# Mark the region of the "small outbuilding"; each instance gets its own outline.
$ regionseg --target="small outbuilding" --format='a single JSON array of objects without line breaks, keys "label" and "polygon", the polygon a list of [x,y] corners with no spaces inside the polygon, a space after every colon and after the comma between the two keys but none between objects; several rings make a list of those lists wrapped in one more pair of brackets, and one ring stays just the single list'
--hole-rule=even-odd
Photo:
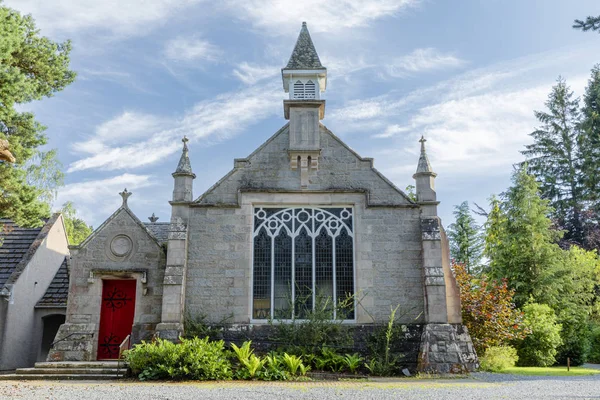
[{"label": "small outbuilding", "polygon": [[9,219],[0,219],[1,230],[0,235],[0,370],[10,370],[23,367],[31,367],[37,361],[45,360],[59,327],[65,320],[68,285],[68,260],[69,256],[68,241],[62,215],[57,212],[40,228],[24,228],[16,225]]}]

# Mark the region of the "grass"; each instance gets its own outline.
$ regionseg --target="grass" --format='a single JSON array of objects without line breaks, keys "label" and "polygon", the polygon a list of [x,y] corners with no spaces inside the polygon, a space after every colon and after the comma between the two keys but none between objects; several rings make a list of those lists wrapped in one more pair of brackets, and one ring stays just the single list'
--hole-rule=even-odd
[{"label": "grass", "polygon": [[531,376],[586,376],[600,374],[600,370],[589,369],[581,367],[571,367],[569,372],[566,366],[557,366],[555,367],[513,367],[502,370],[501,373]]}]

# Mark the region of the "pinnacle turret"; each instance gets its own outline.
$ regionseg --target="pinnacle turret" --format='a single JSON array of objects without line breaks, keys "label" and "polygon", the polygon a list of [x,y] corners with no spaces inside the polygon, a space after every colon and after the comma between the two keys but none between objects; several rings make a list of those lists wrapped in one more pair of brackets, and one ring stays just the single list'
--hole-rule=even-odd
[{"label": "pinnacle turret", "polygon": [[435,174],[432,169],[426,152],[425,145],[426,139],[422,136],[420,140],[421,146],[420,157],[419,157],[417,169],[415,175],[424,173],[429,174]]},{"label": "pinnacle turret", "polygon": [[193,174],[190,161],[188,154],[188,150],[187,143],[189,140],[185,135],[183,139],[182,138],[183,146],[182,154],[181,156],[176,170],[173,175],[177,174],[178,175],[190,175],[195,177],[195,174]]}]

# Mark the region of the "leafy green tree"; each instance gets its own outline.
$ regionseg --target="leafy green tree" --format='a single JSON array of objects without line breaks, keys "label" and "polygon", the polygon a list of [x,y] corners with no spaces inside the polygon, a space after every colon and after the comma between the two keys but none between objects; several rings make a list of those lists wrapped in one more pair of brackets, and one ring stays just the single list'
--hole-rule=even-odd
[{"label": "leafy green tree", "polygon": [[75,79],[75,73],[69,69],[70,42],[56,43],[40,35],[31,16],[23,16],[16,11],[2,5],[0,0],[0,138],[8,141],[10,151],[16,160],[15,163],[0,162],[0,216],[10,218],[20,225],[41,225],[41,219],[49,215],[50,209],[47,199],[53,194],[56,187],[62,183],[62,174],[54,152],[43,152],[38,148],[46,143],[45,127],[36,121],[32,113],[17,111],[14,106],[51,96],[64,88]]},{"label": "leafy green tree", "polygon": [[454,214],[455,218],[455,222],[450,225],[448,231],[448,236],[450,240],[450,247],[451,255],[456,263],[460,263],[465,265],[469,274],[475,271],[479,265],[483,254],[484,242],[481,232],[481,228],[476,222],[471,213],[468,202],[466,201],[455,207]]},{"label": "leafy green tree", "polygon": [[77,245],[87,238],[93,231],[92,226],[87,225],[85,221],[77,217],[77,213],[72,202],[69,201],[63,204],[61,211],[63,214],[66,231],[69,242],[72,245]]},{"label": "leafy green tree", "polygon": [[524,317],[524,325],[528,327],[531,331],[529,335],[519,342],[518,349],[518,364],[521,366],[535,366],[544,367],[553,365],[556,360],[557,348],[563,343],[560,334],[562,326],[559,322],[558,324],[555,312],[552,308],[545,304],[530,303],[523,307]]},{"label": "leafy green tree", "polygon": [[558,288],[559,292],[555,302],[551,305],[557,313],[558,320],[563,326],[561,334],[563,343],[559,350],[557,360],[561,363],[566,364],[567,357],[571,359],[572,365],[579,365],[585,362],[590,350],[590,337],[591,333],[589,327],[590,319],[594,311],[596,276],[600,263],[596,251],[587,251],[576,246],[572,246],[569,250],[563,252],[560,267],[557,273],[554,285]]},{"label": "leafy green tree", "polygon": [[574,20],[573,28],[577,29],[581,29],[582,31],[586,31],[590,30],[595,31],[600,31],[600,16],[595,17],[589,16],[588,16],[585,21],[583,20]]},{"label": "leafy green tree", "polygon": [[486,245],[485,254],[489,259],[489,275],[495,279],[508,279],[509,287],[515,290],[514,302],[520,307],[527,303],[532,298],[539,303],[553,303],[558,291],[553,285],[555,271],[560,260],[561,250],[555,243],[562,233],[552,229],[552,222],[548,216],[552,210],[547,201],[539,197],[538,184],[533,176],[527,174],[525,165],[513,173],[512,180],[513,184],[502,196],[502,200],[493,199],[491,210],[486,227]]},{"label": "leafy green tree", "polygon": [[579,101],[567,85],[564,79],[559,77],[546,102],[547,111],[534,111],[535,115],[542,125],[529,135],[535,140],[522,153],[526,156],[529,173],[533,174],[540,184],[540,193],[543,198],[550,200],[550,204],[554,210],[553,215],[559,226],[565,230],[564,239],[570,243],[584,245],[585,241],[582,219],[582,211],[585,207],[583,199],[583,190],[581,168],[581,156],[578,143],[580,139],[579,128],[580,123]]}]

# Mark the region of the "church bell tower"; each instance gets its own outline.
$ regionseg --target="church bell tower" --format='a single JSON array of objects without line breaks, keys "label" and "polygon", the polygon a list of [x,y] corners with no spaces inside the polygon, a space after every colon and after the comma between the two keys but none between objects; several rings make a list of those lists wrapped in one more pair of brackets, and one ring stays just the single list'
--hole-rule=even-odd
[{"label": "church bell tower", "polygon": [[306,189],[309,184],[309,170],[317,170],[321,150],[319,126],[319,121],[324,118],[325,106],[325,100],[321,100],[321,94],[326,90],[327,76],[327,69],[322,65],[315,49],[307,27],[304,21],[294,49],[286,67],[282,69],[282,75],[284,91],[289,94],[289,100],[284,100],[284,117],[290,121],[289,128],[289,145],[288,149],[290,160],[290,168],[295,169],[300,169],[301,187]]}]

